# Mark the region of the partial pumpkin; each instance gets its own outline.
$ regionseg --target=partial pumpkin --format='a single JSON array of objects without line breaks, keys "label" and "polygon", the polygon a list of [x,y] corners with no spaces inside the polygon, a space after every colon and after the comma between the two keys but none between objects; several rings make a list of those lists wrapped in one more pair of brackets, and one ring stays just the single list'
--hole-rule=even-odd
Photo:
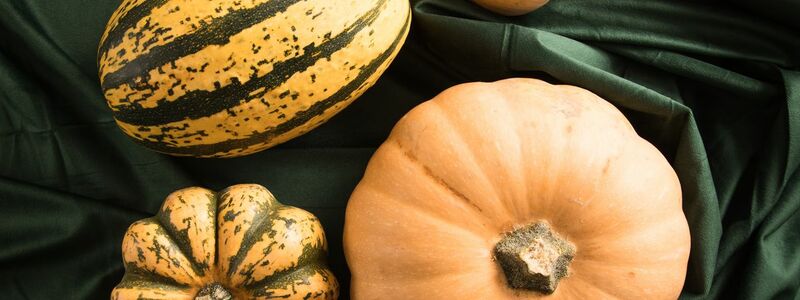
[{"label": "partial pumpkin", "polygon": [[408,0],[368,0],[350,1],[328,0],[222,0],[214,1],[192,0],[125,0],[113,14],[101,39],[98,56],[99,74],[103,93],[120,128],[137,142],[156,151],[179,156],[214,157],[236,157],[263,150],[303,134],[320,125],[347,106],[374,84],[399,51],[408,33],[411,15]]},{"label": "partial pumpkin", "polygon": [[267,299],[336,299],[338,295],[338,283],[326,264],[327,242],[321,225],[315,216],[301,209],[280,204],[267,189],[259,185],[246,184],[232,186],[218,193],[198,187],[186,188],[170,194],[156,216],[138,221],[131,225],[125,235],[122,246],[125,274],[122,280],[112,291],[111,300],[137,299],[190,300]]},{"label": "partial pumpkin", "polygon": [[350,198],[346,213],[344,249],[352,275],[351,295],[355,299],[525,299],[545,297],[552,299],[676,299],[682,290],[690,249],[690,233],[682,210],[680,185],[674,170],[657,149],[639,136],[617,108],[590,92],[574,86],[552,85],[535,79],[510,79],[491,83],[471,83],[455,86],[417,107],[402,118],[371,159],[364,176]]},{"label": "partial pumpkin", "polygon": [[473,0],[474,2],[483,7],[496,13],[508,16],[517,16],[529,13],[543,6],[549,2],[549,0]]}]

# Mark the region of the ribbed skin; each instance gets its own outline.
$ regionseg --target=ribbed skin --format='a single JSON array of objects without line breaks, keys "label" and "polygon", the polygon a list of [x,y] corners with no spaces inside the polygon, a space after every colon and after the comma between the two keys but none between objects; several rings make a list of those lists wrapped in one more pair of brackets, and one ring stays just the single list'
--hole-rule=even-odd
[{"label": "ribbed skin", "polygon": [[407,35],[410,23],[409,2],[402,0],[370,0],[348,1],[324,0],[126,0],[112,16],[99,44],[98,63],[102,89],[117,122],[124,132],[142,144],[156,151],[181,156],[216,157],[234,157],[260,151],[300,135],[325,122],[372,86],[397,54]]},{"label": "ribbed skin", "polygon": [[301,209],[280,204],[267,189],[258,185],[247,184],[233,186],[219,193],[201,188],[190,188],[179,190],[168,196],[156,217],[141,220],[130,226],[124,238],[122,248],[126,273],[120,284],[112,291],[111,300],[137,299],[194,299],[203,287],[218,283],[237,299],[335,299],[338,295],[338,283],[326,264],[327,241],[321,225],[316,217]]}]

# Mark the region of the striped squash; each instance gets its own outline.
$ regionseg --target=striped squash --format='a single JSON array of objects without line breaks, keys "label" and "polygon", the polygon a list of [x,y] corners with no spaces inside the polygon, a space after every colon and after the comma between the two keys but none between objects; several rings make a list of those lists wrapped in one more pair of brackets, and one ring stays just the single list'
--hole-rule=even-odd
[{"label": "striped squash", "polygon": [[126,274],[110,295],[112,300],[136,299],[206,300],[239,299],[335,299],[338,295],[338,284],[325,262],[327,245],[323,229],[317,218],[301,209],[280,204],[267,189],[259,185],[248,184],[232,186],[219,193],[196,187],[179,190],[168,196],[161,209],[155,217],[141,220],[131,225],[124,237],[122,248]]},{"label": "striped squash", "polygon": [[99,77],[104,95],[120,128],[139,143],[156,151],[179,156],[214,157],[236,157],[263,150],[305,133],[326,121],[371,87],[397,54],[407,35],[410,23],[410,8],[407,0],[369,0],[349,1],[327,0],[125,0],[113,14],[101,39],[98,54]]}]

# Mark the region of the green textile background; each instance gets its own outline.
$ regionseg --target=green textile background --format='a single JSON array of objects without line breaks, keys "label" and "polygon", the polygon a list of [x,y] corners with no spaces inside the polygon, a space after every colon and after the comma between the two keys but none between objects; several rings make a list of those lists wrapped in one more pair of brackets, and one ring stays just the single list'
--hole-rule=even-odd
[{"label": "green textile background", "polygon": [[80,0],[1,0],[0,5],[0,287],[4,299],[105,299],[122,276],[120,245],[124,230],[135,220],[153,215],[168,192],[195,184],[218,190],[233,184],[251,182],[265,185],[284,203],[305,208],[321,218],[331,245],[330,262],[347,296],[349,279],[341,246],[344,207],[370,156],[404,112],[455,83],[523,76],[585,87],[613,103],[632,121],[638,133],[657,146],[677,170],[684,190],[684,207],[692,232],[692,250],[683,298],[800,299],[800,51],[800,1],[778,0],[758,4],[754,1],[555,0],[533,14],[512,18],[496,16],[464,0],[415,0],[412,36],[391,68],[368,93],[321,128],[288,143],[248,157],[232,159],[175,158],[151,152],[133,143],[118,130],[102,97],[96,73],[95,50],[106,21],[120,1]]}]

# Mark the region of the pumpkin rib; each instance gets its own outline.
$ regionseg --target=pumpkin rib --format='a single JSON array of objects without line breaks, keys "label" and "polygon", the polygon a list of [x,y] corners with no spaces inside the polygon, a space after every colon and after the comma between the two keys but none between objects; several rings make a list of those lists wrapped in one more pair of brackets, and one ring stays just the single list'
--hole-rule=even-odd
[{"label": "pumpkin rib", "polygon": [[[586,283],[592,285],[599,289],[611,294],[617,296],[617,299],[629,299],[634,298],[634,295],[639,295],[643,299],[651,299],[653,294],[668,294],[670,290],[675,293],[668,298],[678,298],[680,292],[681,286],[667,285],[654,285],[647,289],[638,288],[642,281],[664,280],[667,281],[680,281],[684,279],[685,275],[675,276],[675,270],[665,268],[657,272],[648,272],[647,268],[654,269],[665,264],[634,267],[625,267],[621,268],[613,265],[593,264],[586,265],[585,262],[580,267],[580,271],[603,274],[606,276],[596,276],[594,281]],[[624,280],[615,280],[611,278],[619,279],[624,277]]]},{"label": "pumpkin rib", "polygon": [[[550,155],[546,163],[548,167],[548,171],[554,171],[548,176],[543,179],[546,183],[542,184],[547,188],[542,193],[538,200],[544,202],[539,206],[546,207],[549,209],[556,208],[556,211],[551,211],[551,216],[547,219],[562,219],[567,209],[564,205],[561,205],[560,201],[563,197],[559,197],[561,185],[558,184],[560,177],[555,175],[562,175],[565,163],[570,158],[566,155]],[[561,140],[551,141],[550,148],[566,151],[570,145],[566,139]],[[560,228],[554,228],[559,232]]]},{"label": "pumpkin rib", "polygon": [[[482,215],[482,211],[475,203],[471,201],[464,195],[456,191],[439,177],[432,173],[432,171],[415,158],[409,152],[399,141],[395,141],[394,147],[389,146],[387,152],[394,148],[402,159],[407,161],[416,168],[423,169],[422,173],[431,179],[431,185],[437,189],[443,191],[443,194],[452,196],[453,203],[459,203],[478,218],[473,219],[476,227],[488,230],[486,224],[479,219]],[[417,210],[423,210],[432,217],[435,215],[426,208],[418,207],[409,202],[401,202],[385,191],[381,191],[378,187],[371,187],[367,185],[365,188],[390,199],[395,200],[395,202]],[[385,155],[392,155],[391,151]],[[449,222],[455,226],[457,224]]]},{"label": "pumpkin rib", "polygon": [[285,286],[292,282],[293,278],[303,276],[298,276],[298,273],[307,272],[310,268],[317,272],[317,269],[321,269],[318,265],[312,264],[302,264],[304,265],[299,265],[295,268],[291,268],[287,270],[275,274],[263,280],[245,285],[244,287],[250,290],[257,290],[262,288],[266,288],[272,286]]},{"label": "pumpkin rib", "polygon": [[[620,137],[631,137],[636,136],[636,140],[642,140],[635,133],[629,123],[623,119],[623,115],[614,109],[612,105],[598,99],[596,95],[588,91],[575,87],[560,85],[550,85],[543,82],[527,84],[536,87],[536,91],[530,91],[531,97],[537,93],[543,93],[542,97],[547,98],[547,94],[559,93],[570,96],[563,100],[573,103],[567,106],[594,107],[590,109],[579,109],[581,115],[586,115],[581,120],[592,115],[604,119],[603,123],[616,124],[620,125]],[[546,194],[561,195],[564,186],[555,182],[569,182],[573,180],[580,180],[586,184],[578,186],[580,190],[576,192],[573,187],[566,186],[578,194],[587,194],[585,192],[599,189],[604,174],[599,173],[600,169],[598,163],[606,158],[605,172],[612,160],[616,160],[622,153],[631,152],[637,152],[635,143],[625,143],[624,146],[633,148],[621,148],[609,151],[595,151],[585,148],[585,144],[573,142],[553,146],[554,149],[571,152],[587,153],[591,157],[584,159],[588,170],[596,170],[598,175],[584,176],[577,178],[558,172],[558,176],[551,176],[545,179],[550,182],[544,185],[551,187]],[[540,205],[561,208],[552,214],[551,218],[558,220],[569,219],[570,209],[562,202],[573,201],[572,197],[568,199],[544,195],[542,200],[549,200],[548,204]],[[586,135],[588,125],[594,131],[593,125],[567,118],[562,123],[552,123],[553,127],[564,126],[567,130],[566,134],[575,134]],[[564,170],[559,165],[573,165],[576,163],[563,160],[568,156],[556,156],[557,160],[551,160],[551,163],[558,165],[547,168],[558,170]],[[511,99],[524,92],[517,87],[505,89],[505,99]],[[582,206],[588,206],[592,199],[575,199],[574,201]],[[544,107],[544,109],[560,111],[560,108]],[[565,139],[554,139],[556,143]],[[510,79],[516,82],[522,83],[518,80]],[[615,136],[610,140],[617,140]],[[597,168],[588,166],[597,166]]]},{"label": "pumpkin rib", "polygon": [[420,213],[419,216],[425,216],[427,219],[438,222],[436,223],[447,225],[447,227],[457,230],[460,232],[469,233],[477,238],[476,234],[470,230],[458,226],[458,225],[451,222],[447,222],[443,220],[439,217],[426,210],[423,210],[411,205],[401,201],[395,197],[388,194],[377,189],[366,186],[363,189],[367,192],[372,192],[381,195],[383,200],[388,200],[394,203],[395,206],[402,207],[408,209],[412,209],[415,211]]},{"label": "pumpkin rib", "polygon": [[[136,222],[131,225],[123,240],[123,257],[126,269],[130,268],[139,269],[152,274],[174,279],[178,283],[190,285],[200,282],[200,279],[191,266],[187,269],[185,265],[191,265],[188,258],[185,255],[177,246],[173,239],[166,234],[165,230],[155,217],[151,217]],[[149,265],[151,259],[154,259],[152,271],[137,264]],[[176,276],[185,276],[185,282],[180,282]],[[131,247],[135,247],[136,251],[129,251],[125,249]],[[166,244],[162,245],[158,238],[161,237]],[[166,265],[158,265],[161,260],[165,261]],[[136,253],[137,257],[129,257],[132,253]],[[153,258],[148,258],[148,254],[152,254]],[[165,273],[171,270],[172,275]]]},{"label": "pumpkin rib", "polygon": [[146,287],[136,287],[132,288],[116,288],[112,291],[111,300],[123,300],[127,299],[146,300],[191,300],[195,299],[194,292],[171,291],[167,290],[149,289]]},{"label": "pumpkin rib", "polygon": [[[324,255],[327,246],[321,224],[317,218],[307,211],[293,207],[282,206],[275,209],[269,220],[269,230],[264,230],[259,240],[255,242],[246,253],[235,275],[231,276],[231,284],[248,288],[250,285],[265,281],[271,281],[274,276],[280,276],[281,272],[321,260]],[[251,260],[252,255],[264,255],[255,261]],[[299,253],[296,252],[298,246],[302,246]],[[279,260],[275,261],[273,256],[277,256]],[[300,240],[291,240],[296,236]],[[282,261],[289,262],[281,265]],[[237,275],[246,276],[241,278]],[[270,242],[265,244],[265,240]]]},{"label": "pumpkin rib", "polygon": [[[272,206],[259,211],[254,214],[251,226],[246,230],[236,253],[232,256],[228,262],[228,268],[226,272],[226,276],[230,277],[237,272],[247,253],[254,244],[259,241],[263,234],[260,233],[270,229],[271,222],[267,222],[274,214],[275,206]],[[254,240],[255,238],[259,238],[259,240]]]},{"label": "pumpkin rib", "polygon": [[[383,199],[378,203],[368,204],[373,211],[393,214],[394,218],[372,218],[364,216],[348,219],[344,225],[347,232],[354,228],[370,228],[391,231],[395,228],[403,228],[407,238],[411,238],[418,233],[424,233],[425,238],[439,237],[459,242],[470,241],[463,243],[406,243],[407,239],[401,239],[394,233],[389,237],[385,235],[361,235],[358,239],[354,239],[352,234],[346,233],[344,239],[346,257],[352,273],[353,282],[357,282],[356,278],[362,278],[362,274],[368,274],[372,281],[385,282],[395,282],[395,277],[402,278],[408,273],[418,273],[422,270],[432,268],[426,262],[428,258],[434,259],[430,263],[445,264],[451,268],[464,268],[469,265],[477,273],[490,268],[491,254],[485,247],[480,245],[483,240],[480,235],[462,227],[458,227],[424,211],[405,207],[407,205],[371,192],[372,186],[362,185],[357,188],[359,197],[351,199],[347,209],[358,209],[366,203],[365,199]],[[391,260],[387,262],[381,262],[381,257],[391,256],[396,257],[410,257],[417,255],[421,258],[415,263],[400,263],[404,260]],[[372,251],[357,245],[366,242],[385,246]],[[407,224],[401,220],[409,220],[413,218],[420,218]],[[439,273],[448,274],[452,272],[439,270]],[[452,250],[457,256],[446,254]],[[366,268],[376,272],[365,271]],[[444,259],[438,259],[441,254]]]},{"label": "pumpkin rib", "polygon": [[[289,298],[297,296],[293,298],[299,298],[299,293],[306,292],[301,299],[336,299],[338,296],[338,283],[330,270],[316,265],[308,265],[296,269],[291,273],[270,284],[262,286],[262,289],[252,288],[253,292],[248,295],[243,295],[242,299],[264,299]],[[317,276],[328,285],[314,286],[320,282],[314,282]],[[276,294],[282,290],[285,294]],[[309,288],[304,291],[303,288]]]},{"label": "pumpkin rib", "polygon": [[[617,123],[627,123],[622,114],[608,102],[602,100],[596,95],[584,89],[567,85],[553,85],[543,82],[536,82],[537,86],[547,90],[549,94],[560,94],[565,96],[561,103],[569,107],[577,107],[576,112],[572,112],[568,109],[562,108],[549,108],[555,112],[565,114],[564,122],[572,134],[589,135],[607,135],[607,132],[587,133],[587,130],[594,130],[598,124],[589,124],[580,121],[590,118],[606,122]],[[588,153],[592,158],[588,161],[595,162],[598,155],[606,155],[606,169],[613,159],[619,156],[627,150],[622,147],[610,152],[595,151],[581,148],[580,140],[573,139],[568,141],[562,140],[562,144],[557,148],[566,151],[581,153]],[[561,198],[550,195],[550,204],[560,208],[553,218],[564,219],[566,206],[556,202]],[[557,164],[553,169],[558,170],[564,170],[565,161],[566,157],[560,157]],[[627,138],[631,132],[624,130],[611,132],[614,134],[622,134]],[[563,185],[554,183],[558,179],[553,177],[548,185],[563,188]],[[584,189],[593,190],[600,185],[595,179],[595,185],[591,188],[581,185]],[[580,119],[569,118],[569,115],[578,113],[581,115]],[[585,203],[579,205],[584,206],[588,205],[594,199],[584,199]],[[570,178],[561,178],[563,182],[569,182]],[[560,195],[560,191],[554,189],[550,191]],[[602,178],[602,174],[597,174],[594,178]],[[628,123],[625,129],[633,129]],[[590,177],[581,179],[591,182]],[[613,141],[616,136],[608,136]],[[568,199],[570,202],[579,199]]]},{"label": "pumpkin rib", "polygon": [[[498,198],[507,211],[507,215],[512,215],[517,222],[532,222],[529,216],[523,216],[528,207],[531,197],[528,186],[531,181],[527,172],[519,165],[527,165],[529,156],[525,152],[527,141],[521,134],[523,128],[519,124],[519,111],[526,108],[514,107],[508,99],[518,97],[516,91],[502,89],[490,83],[471,83],[471,88],[476,91],[470,94],[470,99],[461,99],[461,105],[467,105],[468,100],[487,111],[491,111],[494,118],[505,121],[487,124],[487,128],[476,128],[480,130],[491,132],[493,136],[505,137],[501,143],[508,145],[517,145],[516,151],[506,151],[502,152],[503,158],[498,163],[502,164],[501,172],[509,178],[500,181],[494,180],[490,181],[496,191],[503,191],[503,195],[499,193]],[[467,120],[459,118],[455,128],[469,127],[473,124]],[[543,84],[540,88],[546,92],[554,87]],[[441,101],[442,106],[449,104],[455,106],[456,101]],[[512,183],[515,188],[510,191],[501,187]],[[506,164],[506,161],[521,161],[521,164]],[[501,98],[494,101],[486,101],[493,98]],[[490,168],[495,166],[491,163],[487,163]],[[505,79],[513,83],[515,79]],[[542,94],[541,90],[536,92]],[[476,149],[479,146],[473,145]]]},{"label": "pumpkin rib", "polygon": [[[298,259],[298,263],[293,266],[283,270],[280,270],[260,280],[244,284],[244,287],[248,289],[254,289],[280,281],[283,278],[289,276],[293,273],[298,271],[298,268],[305,268],[310,266],[314,266],[321,269],[320,264],[323,264],[327,262],[321,255],[323,252],[322,248],[305,246],[302,254]],[[318,261],[318,263],[314,262],[312,264],[312,260]]]},{"label": "pumpkin rib", "polygon": [[200,266],[196,260],[192,255],[191,249],[186,240],[178,238],[178,236],[173,230],[172,225],[165,225],[163,221],[159,220],[159,224],[161,225],[166,236],[173,241],[181,253],[185,255],[191,266],[193,270],[198,276],[202,277],[208,275],[207,270]]},{"label": "pumpkin rib", "polygon": [[433,171],[427,166],[421,162],[415,157],[398,141],[394,141],[396,146],[403,157],[413,164],[422,169],[424,174],[434,182],[435,182],[450,194],[470,207],[478,212],[483,212],[483,210],[474,202],[465,195],[457,190],[442,178],[433,173]]},{"label": "pumpkin rib", "polygon": [[[527,166],[533,165],[535,160],[531,160],[530,149],[538,149],[535,143],[523,137],[524,127],[520,126],[519,111],[529,111],[530,107],[513,107],[509,99],[518,98],[520,93],[530,93],[543,98],[552,93],[560,87],[544,82],[534,82],[522,81],[512,78],[499,81],[506,83],[514,83],[513,88],[504,89],[497,85],[490,83],[483,85],[502,98],[491,102],[490,107],[496,102],[504,103],[511,112],[506,115],[508,125],[515,124],[513,132],[517,138],[516,144],[519,149],[519,156],[512,161],[521,161],[520,165]],[[558,205],[557,198],[552,195],[558,191],[554,189],[546,189],[542,192],[528,187],[531,183],[536,181],[530,178],[535,177],[524,169],[519,167],[520,174],[517,175],[524,179],[521,184],[514,186],[519,189],[524,189],[523,195],[524,211],[536,210],[531,208],[534,203],[531,199],[537,199],[538,207],[551,208]],[[516,215],[516,223],[531,223],[536,219],[553,219],[553,217],[533,216],[524,217]],[[558,160],[548,160],[549,164],[557,163],[549,166],[549,170],[559,170],[566,157],[560,156]],[[546,183],[544,187],[554,187],[555,176],[545,176]],[[559,141],[551,141],[550,145],[554,148],[563,148],[564,145],[552,145]],[[514,202],[514,207],[519,207],[514,198],[507,202]],[[543,123],[538,122],[534,126],[547,126]],[[539,103],[532,103],[529,105],[539,105]]]},{"label": "pumpkin rib", "polygon": [[[584,248],[595,245],[599,248],[605,248],[625,240],[620,238],[629,238],[633,239],[634,236],[641,238],[649,236],[652,233],[656,233],[661,230],[666,230],[671,229],[673,232],[678,224],[684,221],[679,218],[666,218],[655,220],[647,220],[657,223],[645,228],[636,228],[641,224],[624,224],[616,223],[612,226],[591,228],[599,231],[597,235],[592,235],[589,230],[584,235],[575,238],[583,240]],[[667,227],[671,224],[672,228]]]},{"label": "pumpkin rib", "polygon": [[[674,294],[671,298],[678,298],[680,290],[670,286],[659,285],[659,283],[664,280],[672,281],[675,280],[683,280],[685,275],[681,273],[678,279],[673,270],[663,270],[659,272],[647,274],[648,267],[643,266],[631,268],[631,267],[621,269],[612,264],[606,265],[605,266],[600,263],[594,263],[593,267],[589,268],[582,266],[581,271],[586,272],[601,273],[607,276],[599,276],[595,277],[599,281],[590,282],[586,280],[582,280],[584,283],[613,296],[617,299],[629,299],[633,298],[637,295],[644,299],[648,299],[652,298],[652,294],[666,294],[668,290],[673,290]],[[609,280],[608,277],[625,278],[623,281],[615,280]],[[647,290],[635,287],[643,285],[651,286]],[[643,280],[650,283],[642,283]],[[645,274],[645,278],[641,277]]]},{"label": "pumpkin rib", "polygon": [[[510,132],[516,139],[510,143],[518,145],[518,149],[515,153],[514,151],[515,157],[506,158],[511,161],[522,161],[521,165],[525,165],[527,155],[523,155],[523,139],[520,133],[521,131],[519,128],[516,114],[508,101],[495,101],[501,105],[506,112],[504,116],[508,122],[500,122],[500,125],[508,128],[506,132],[510,131]],[[525,220],[524,214],[524,210],[519,207],[517,199],[519,199],[521,194],[526,200],[528,193],[528,186],[526,183],[530,182],[527,173],[521,168],[514,168],[515,174],[508,172],[509,176],[518,178],[518,182],[522,182],[516,190],[520,190],[514,195],[511,196],[516,199],[509,199],[509,201],[505,201],[507,206],[511,206],[510,210],[516,220]],[[502,91],[495,86],[492,90],[494,95],[503,95]]]},{"label": "pumpkin rib", "polygon": [[125,264],[125,273],[123,276],[123,280],[119,283],[122,285],[129,280],[140,281],[149,281],[157,283],[162,283],[166,286],[173,287],[177,289],[189,289],[194,287],[191,284],[178,282],[174,278],[162,275],[149,270],[138,267],[139,266]]},{"label": "pumpkin rib", "polygon": [[[203,264],[194,256],[194,252],[188,232],[183,234],[172,221],[171,216],[171,210],[166,201],[161,210],[157,213],[155,218],[159,223],[168,237],[177,245],[179,250],[184,254],[191,264],[195,272],[201,277],[214,276],[213,271],[210,267],[214,264],[213,259],[207,263]],[[209,190],[203,189],[200,191],[211,193],[212,197],[208,197],[209,202],[207,209],[211,214],[210,219],[212,221],[208,229],[212,230],[208,234],[214,238],[215,245],[213,249],[216,251],[216,210],[217,206],[215,193]],[[192,188],[188,188],[177,191],[174,195],[182,202],[186,202],[183,198],[184,194],[192,191]],[[188,224],[187,231],[193,229]]]},{"label": "pumpkin rib", "polygon": [[[586,204],[581,208],[590,210],[600,207],[606,207],[606,214],[583,213],[587,218],[581,220],[594,224],[599,224],[603,226],[594,226],[587,228],[579,235],[574,235],[580,232],[571,231],[569,235],[590,241],[595,239],[591,237],[606,237],[612,239],[622,235],[635,233],[636,227],[643,223],[659,222],[653,227],[658,227],[665,222],[671,222],[671,215],[660,214],[660,210],[681,210],[679,200],[681,196],[680,185],[677,180],[647,189],[648,178],[653,180],[667,176],[670,170],[662,168],[649,168],[645,170],[640,170],[639,166],[649,162],[642,155],[634,156],[644,150],[641,143],[632,142],[618,149],[615,153],[608,157],[610,161],[610,176],[605,178],[599,185],[605,188],[596,189],[592,198],[599,198],[600,202]],[[647,199],[624,206],[608,206],[602,199],[613,199],[622,198],[631,199],[636,198]],[[659,160],[666,164],[666,160],[662,157],[651,156],[650,158]],[[617,161],[617,157],[626,157],[627,163]],[[654,206],[659,210],[653,210]],[[624,180],[619,178],[630,178]],[[609,219],[610,214],[614,216]]]},{"label": "pumpkin rib", "polygon": [[[470,144],[466,140],[462,132],[457,130],[455,135],[460,143],[464,146],[463,148],[467,150],[471,158],[470,160],[474,163],[482,177],[491,188],[492,190],[490,193],[496,200],[501,198],[493,181],[488,178],[487,173],[477,154],[471,149]],[[442,106],[443,104],[437,102],[433,102],[433,106],[440,116],[445,122],[449,128],[458,128],[458,125],[450,114],[446,113],[446,109]],[[504,205],[505,213],[509,213],[508,207]]]},{"label": "pumpkin rib", "polygon": [[456,281],[461,277],[467,278],[472,277],[479,273],[486,272],[476,269],[472,272],[465,272],[456,274],[444,272],[435,274],[426,275],[425,277],[411,276],[385,276],[381,278],[386,281],[379,284],[375,284],[372,286],[380,286],[384,284],[394,285],[398,283],[404,284],[403,289],[414,289],[413,285],[418,284],[424,285],[429,283],[429,281],[435,281],[441,279],[446,279]]},{"label": "pumpkin rib", "polygon": [[[578,281],[582,283],[585,287],[589,287],[593,289],[593,292],[589,292],[585,289],[571,289],[570,291],[578,292],[585,296],[581,298],[588,299],[588,298],[595,299],[624,299],[624,297],[620,297],[614,294],[600,286],[596,285],[581,278],[577,277],[572,278],[568,277],[571,281]],[[604,297],[599,296],[595,293],[600,292]],[[592,297],[585,297],[589,295]]]},{"label": "pumpkin rib", "polygon": [[141,291],[143,290],[150,291],[154,293],[174,293],[179,295],[181,294],[189,296],[192,296],[200,289],[196,287],[188,285],[182,285],[168,278],[160,277],[155,277],[148,275],[143,275],[136,271],[132,270],[130,272],[127,270],[121,281],[114,289],[115,291],[128,289],[131,290]]},{"label": "pumpkin rib", "polygon": [[[600,263],[608,265],[621,266],[639,266],[646,265],[649,261],[633,261],[631,257],[620,257],[618,261],[609,260],[609,254],[615,252],[627,252],[631,246],[639,246],[635,240],[641,240],[651,236],[657,236],[665,234],[661,231],[672,231],[682,225],[685,221],[678,217],[674,217],[663,220],[653,220],[655,224],[644,228],[635,228],[628,231],[610,235],[606,234],[603,238],[587,239],[581,239],[583,252],[579,260],[583,262]],[[654,254],[658,253],[661,248],[656,245],[651,247],[653,248],[644,251]],[[650,264],[663,264],[665,260],[653,260],[652,257],[648,257]],[[596,253],[600,250],[606,251],[604,253]],[[676,252],[673,248],[670,253]]]},{"label": "pumpkin rib", "polygon": [[[419,154],[413,157],[423,166],[431,170],[435,169],[437,164],[441,164],[457,162],[469,169],[469,174],[473,177],[468,180],[462,178],[453,182],[446,182],[452,190],[462,194],[488,218],[494,226],[502,226],[497,218],[507,212],[507,207],[496,209],[495,205],[498,195],[493,184],[486,174],[476,156],[469,148],[469,144],[465,142],[461,136],[454,137],[460,140],[447,146],[465,152],[452,154],[453,157],[438,157],[431,147],[437,146],[423,145],[419,147],[419,138],[411,136],[410,132],[416,129],[417,124],[409,123],[406,117],[398,123],[390,135],[389,140],[396,141],[407,152],[415,152]],[[428,107],[428,110],[413,109],[409,114],[413,116],[420,114],[419,118],[425,118],[440,121],[436,126],[440,125],[446,129],[422,129],[422,131],[443,132],[452,131],[453,125],[440,106],[434,103],[424,103],[421,107]],[[473,186],[476,185],[484,186],[492,191],[479,195],[468,195],[474,188],[463,190],[463,186]],[[434,178],[452,177],[450,175],[431,172]]]},{"label": "pumpkin rib", "polygon": [[[480,286],[487,283],[476,284],[473,282],[462,282],[481,273],[479,272],[471,273],[455,274],[451,273],[441,274],[437,274],[430,276],[410,276],[382,277],[380,282],[368,282],[357,277],[353,276],[352,291],[351,299],[382,299],[386,295],[391,295],[397,298],[386,298],[390,299],[481,299],[492,299],[491,292],[487,292],[486,286]],[[430,289],[431,283],[436,286],[447,287],[449,293]],[[431,296],[434,293],[438,293],[438,297]]]},{"label": "pumpkin rib", "polygon": [[261,237],[263,237],[263,232],[269,230],[271,233],[271,222],[268,220],[275,214],[269,210],[267,214],[261,213],[257,213],[258,218],[254,221],[253,225],[245,232],[241,243],[236,254],[229,259],[229,266],[226,274],[229,278],[240,272],[240,268],[247,255],[250,250],[257,242],[261,241]]},{"label": "pumpkin rib", "polygon": [[[522,171],[525,181],[519,185],[515,185],[518,189],[521,185],[526,190],[524,199],[536,199],[537,206],[549,210],[553,208],[563,208],[560,204],[560,197],[554,196],[560,193],[556,184],[557,178],[566,162],[570,159],[568,155],[558,155],[554,157],[550,156],[546,161],[535,161],[536,165],[544,163],[548,170],[536,170],[540,172],[549,173],[544,178],[543,190],[529,189],[528,185],[536,181],[531,179],[531,172]],[[506,103],[509,108],[511,99],[519,98],[519,94],[525,94],[532,98],[544,98],[563,90],[561,86],[554,85],[544,82],[530,82],[513,78],[499,81],[507,84],[505,90],[499,86],[490,84],[492,90],[502,97],[496,101]],[[571,145],[565,142],[566,139],[551,141],[543,148],[533,143],[528,139],[522,138],[521,134],[525,129],[517,124],[516,133],[519,137],[517,144],[521,148],[519,160],[525,165],[532,165],[534,161],[530,160],[530,149],[535,149],[536,153],[548,148],[564,151]],[[531,108],[529,106],[550,111],[557,110],[549,106],[542,107],[542,102],[536,99],[527,105],[516,104],[523,107],[515,107],[509,115],[516,120],[520,111],[530,112]],[[535,127],[564,125],[571,130],[574,122],[566,118],[551,118],[534,123]],[[544,219],[553,219],[563,214],[565,210],[559,209],[547,217],[536,217]],[[530,215],[528,218],[518,218],[517,222],[532,222]],[[534,201],[527,200],[525,210],[533,210],[530,206]],[[528,149],[528,153],[525,153],[524,149]],[[513,123],[518,124],[519,120]],[[567,134],[571,133],[568,129]]]}]

